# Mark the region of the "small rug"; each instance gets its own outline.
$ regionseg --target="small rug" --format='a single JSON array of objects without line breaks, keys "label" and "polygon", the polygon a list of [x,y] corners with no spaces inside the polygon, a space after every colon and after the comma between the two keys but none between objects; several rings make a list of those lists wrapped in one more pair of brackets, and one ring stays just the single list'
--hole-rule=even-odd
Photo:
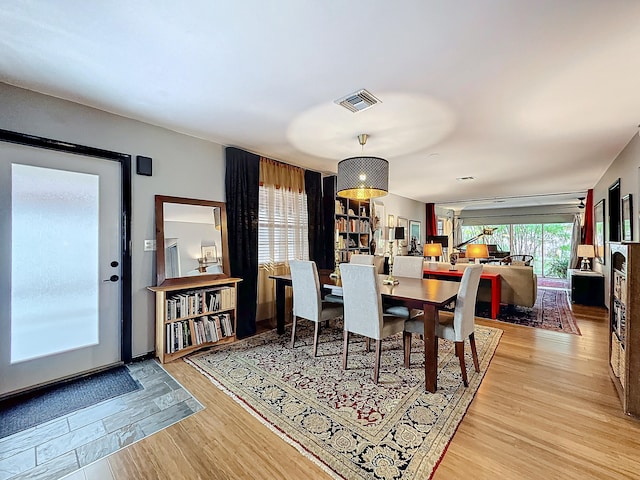
[{"label": "small rug", "polygon": [[383,340],[379,385],[373,383],[374,352],[365,352],[363,336],[351,335],[347,371],[342,370],[342,320],[337,320],[320,332],[317,358],[312,357],[313,322],[300,321],[294,350],[289,347],[290,335],[280,335],[272,331],[237,342],[222,349],[199,353],[185,359],[252,414],[335,478],[358,479],[428,479],[432,474],[475,395],[499,342],[502,330],[477,325],[475,333],[481,371],[476,373],[467,347],[466,361],[470,386],[466,389],[462,383],[459,363],[451,343],[441,339],[439,348],[438,389],[434,394],[426,392],[424,386],[424,346],[418,335],[414,335],[410,369],[403,366],[402,334]]},{"label": "small rug", "polygon": [[[533,307],[511,306],[501,305],[497,320],[504,322],[572,334],[581,335],[575,317],[571,309],[566,289],[538,288],[536,301]],[[490,319],[490,304],[485,302],[478,302],[476,306],[476,316]]]},{"label": "small rug", "polygon": [[0,402],[0,439],[15,433],[111,398],[140,389],[141,385],[131,377],[126,367],[120,366],[109,370],[24,395]]},{"label": "small rug", "polygon": [[537,283],[538,287],[561,288],[565,289],[569,287],[569,283],[567,279],[559,278],[555,278],[537,276]]}]

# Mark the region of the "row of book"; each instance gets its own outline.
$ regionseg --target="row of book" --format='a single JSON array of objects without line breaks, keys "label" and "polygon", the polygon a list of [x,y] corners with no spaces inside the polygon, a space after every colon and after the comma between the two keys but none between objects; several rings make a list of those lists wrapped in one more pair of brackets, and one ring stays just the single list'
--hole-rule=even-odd
[{"label": "row of book", "polygon": [[361,233],[369,233],[370,224],[368,220],[360,220],[352,219],[348,221],[344,218],[336,219],[335,224],[336,231],[340,232]]},{"label": "row of book", "polygon": [[166,325],[166,331],[167,353],[173,353],[182,349],[203,344],[216,342],[226,337],[234,336],[233,325],[230,313],[223,314],[204,316],[194,319],[183,320],[170,323]]},{"label": "row of book", "polygon": [[166,300],[166,310],[167,320],[172,320],[185,317],[235,308],[235,296],[232,287],[225,286],[220,288],[212,289],[189,291],[180,293],[173,295]]}]

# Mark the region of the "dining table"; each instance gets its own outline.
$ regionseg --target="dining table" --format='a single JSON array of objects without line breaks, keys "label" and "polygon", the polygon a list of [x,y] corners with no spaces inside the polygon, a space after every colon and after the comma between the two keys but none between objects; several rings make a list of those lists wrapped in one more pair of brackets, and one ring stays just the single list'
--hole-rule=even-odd
[{"label": "dining table", "polygon": [[[398,284],[385,284],[386,275],[378,275],[380,292],[383,299],[391,302],[395,305],[403,305],[410,309],[423,310],[424,332],[424,349],[425,389],[434,394],[437,389],[438,341],[435,330],[439,311],[456,299],[459,287],[459,282],[448,280],[400,277],[394,277]],[[291,275],[272,275],[268,278],[275,280],[276,292],[276,312],[277,332],[283,335],[285,318],[285,292],[287,286],[292,286]],[[324,292],[330,292],[336,295],[341,295],[341,280],[330,275],[331,271],[319,270],[319,280]]]}]

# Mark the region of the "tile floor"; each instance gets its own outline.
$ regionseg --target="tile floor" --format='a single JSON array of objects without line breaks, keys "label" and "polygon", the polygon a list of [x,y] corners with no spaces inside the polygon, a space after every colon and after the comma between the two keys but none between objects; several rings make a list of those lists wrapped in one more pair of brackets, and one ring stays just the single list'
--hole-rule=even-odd
[{"label": "tile floor", "polygon": [[55,480],[63,477],[67,480],[100,480],[113,478],[108,462],[101,459],[114,452],[175,423],[205,408],[153,359],[128,365],[132,377],[141,383],[142,389],[105,401],[4,438],[0,439],[0,480]]}]

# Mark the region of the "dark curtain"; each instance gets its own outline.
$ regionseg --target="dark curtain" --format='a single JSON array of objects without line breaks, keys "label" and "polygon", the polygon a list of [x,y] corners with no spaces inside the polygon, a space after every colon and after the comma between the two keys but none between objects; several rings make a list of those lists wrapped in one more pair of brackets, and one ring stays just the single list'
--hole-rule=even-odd
[{"label": "dark curtain", "polygon": [[327,176],[322,179],[323,187],[323,191],[324,239],[322,245],[324,252],[325,265],[322,268],[334,270],[335,266],[335,211],[336,189],[336,176]]},{"label": "dark curtain", "polygon": [[258,233],[260,156],[230,146],[226,150],[226,165],[225,182],[228,241],[231,275],[243,279],[238,285],[237,312],[237,337],[241,338],[256,334],[257,285],[258,281]]},{"label": "dark curtain", "polygon": [[593,245],[593,231],[594,227],[593,214],[593,189],[589,189],[587,193],[585,209],[584,210],[584,218],[582,230],[581,235],[581,244]]},{"label": "dark curtain", "polygon": [[325,268],[326,261],[325,244],[325,233],[323,211],[322,182],[322,178],[320,173],[309,170],[305,170],[304,176],[305,184],[305,191],[307,198],[308,228],[309,254],[309,259],[316,262],[318,268]]},{"label": "dark curtain", "polygon": [[438,235],[437,228],[437,218],[435,210],[435,203],[426,203],[426,237]]}]

